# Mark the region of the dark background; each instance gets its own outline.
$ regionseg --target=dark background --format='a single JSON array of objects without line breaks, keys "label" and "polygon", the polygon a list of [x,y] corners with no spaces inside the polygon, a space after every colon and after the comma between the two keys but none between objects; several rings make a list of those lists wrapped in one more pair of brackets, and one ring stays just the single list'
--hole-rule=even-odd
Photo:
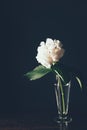
[{"label": "dark background", "polygon": [[3,36],[1,47],[3,48],[1,52],[2,52],[1,82],[0,89],[0,113],[28,113],[39,114],[43,113],[44,114],[55,115],[56,107],[54,91],[53,85],[54,83],[54,79],[53,75],[49,74],[43,78],[32,82],[23,76],[25,73],[31,70],[38,65],[38,64],[35,58],[37,52],[36,50],[40,42],[46,40],[46,38],[58,39],[62,42],[64,47],[66,51],[64,56],[61,60],[61,62],[76,69],[76,71],[80,74],[83,85],[83,89],[81,93],[79,87],[75,81],[73,81],[71,91],[70,106],[70,110],[73,117],[77,112],[80,117],[82,114],[87,115],[87,99],[86,95],[87,91],[86,87],[87,81],[87,6],[86,2],[82,1],[75,1],[66,0],[68,1],[56,0],[51,1],[49,0],[21,0],[15,1],[17,0],[8,1],[4,0],[3,22],[2,26],[3,30],[2,32]]}]

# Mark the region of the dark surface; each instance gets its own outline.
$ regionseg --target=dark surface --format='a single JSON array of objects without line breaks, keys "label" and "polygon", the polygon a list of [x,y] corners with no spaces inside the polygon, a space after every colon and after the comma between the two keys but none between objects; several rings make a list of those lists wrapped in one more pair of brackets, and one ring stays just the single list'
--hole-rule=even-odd
[{"label": "dark surface", "polygon": [[5,118],[0,118],[0,130],[11,130],[9,129],[14,130],[71,130],[76,129],[74,130],[78,129],[80,130],[87,129],[86,121],[83,117],[82,115],[81,115],[74,119],[73,120],[72,122],[66,125],[64,124],[56,124],[58,123],[54,122],[54,118],[53,118],[49,116],[47,116],[47,114],[43,116],[44,115],[36,115],[26,114],[28,115],[24,114],[25,115],[21,114],[23,115],[13,115],[7,116],[9,115],[2,116]]},{"label": "dark surface", "polygon": [[[1,57],[0,61],[1,69],[0,74],[1,78],[0,85],[0,111],[1,115],[0,126],[5,127],[22,127],[24,126],[27,130],[33,119],[34,123],[31,124],[36,127],[54,127],[53,123],[51,124],[52,120],[55,116],[57,112],[53,85],[55,82],[55,78],[53,75],[49,74],[42,79],[31,82],[22,75],[30,70],[31,70],[38,65],[37,61],[36,61],[35,57],[37,53],[36,49],[40,42],[49,38],[57,39],[61,40],[63,44],[66,51],[64,56],[60,62],[72,68],[81,78],[83,85],[83,89],[81,93],[78,85],[74,79],[72,80],[72,84],[70,98],[70,114],[73,118],[70,129],[78,130],[82,130],[87,128],[87,86],[87,57],[86,59],[87,53],[87,4],[85,0],[79,1],[74,1],[66,0],[68,1],[56,0],[52,0],[54,1],[48,0],[4,0],[4,7],[2,11],[3,19],[2,17],[1,44],[0,42],[1,50]],[[28,113],[28,117],[22,117],[22,121],[16,117],[14,119],[14,113],[18,113],[19,117],[23,115],[23,113]],[[29,114],[31,117],[28,121]],[[36,128],[41,129],[43,128]]]}]

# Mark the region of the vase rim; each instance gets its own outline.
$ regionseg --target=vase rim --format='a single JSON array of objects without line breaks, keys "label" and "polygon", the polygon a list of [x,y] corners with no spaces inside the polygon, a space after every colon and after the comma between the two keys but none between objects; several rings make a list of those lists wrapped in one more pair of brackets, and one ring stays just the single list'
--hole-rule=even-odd
[{"label": "vase rim", "polygon": [[67,86],[71,85],[71,80],[68,82],[63,86]]}]

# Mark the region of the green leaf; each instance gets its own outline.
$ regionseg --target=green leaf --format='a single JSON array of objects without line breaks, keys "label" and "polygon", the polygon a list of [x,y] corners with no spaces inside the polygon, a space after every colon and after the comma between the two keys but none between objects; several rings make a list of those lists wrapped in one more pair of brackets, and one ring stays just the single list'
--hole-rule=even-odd
[{"label": "green leaf", "polygon": [[79,85],[82,90],[82,84],[80,79],[76,76],[76,79],[79,84]]},{"label": "green leaf", "polygon": [[38,66],[31,71],[26,73],[25,76],[26,76],[31,80],[35,80],[40,78],[44,76],[52,70],[50,69],[49,69],[41,65]]}]

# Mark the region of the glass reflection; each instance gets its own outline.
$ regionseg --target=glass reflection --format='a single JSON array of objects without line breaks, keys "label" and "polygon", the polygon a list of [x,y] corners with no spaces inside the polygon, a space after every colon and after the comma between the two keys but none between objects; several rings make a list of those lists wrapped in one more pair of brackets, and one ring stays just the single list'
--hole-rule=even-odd
[{"label": "glass reflection", "polygon": [[59,126],[59,130],[69,130],[68,123],[60,123]]}]

